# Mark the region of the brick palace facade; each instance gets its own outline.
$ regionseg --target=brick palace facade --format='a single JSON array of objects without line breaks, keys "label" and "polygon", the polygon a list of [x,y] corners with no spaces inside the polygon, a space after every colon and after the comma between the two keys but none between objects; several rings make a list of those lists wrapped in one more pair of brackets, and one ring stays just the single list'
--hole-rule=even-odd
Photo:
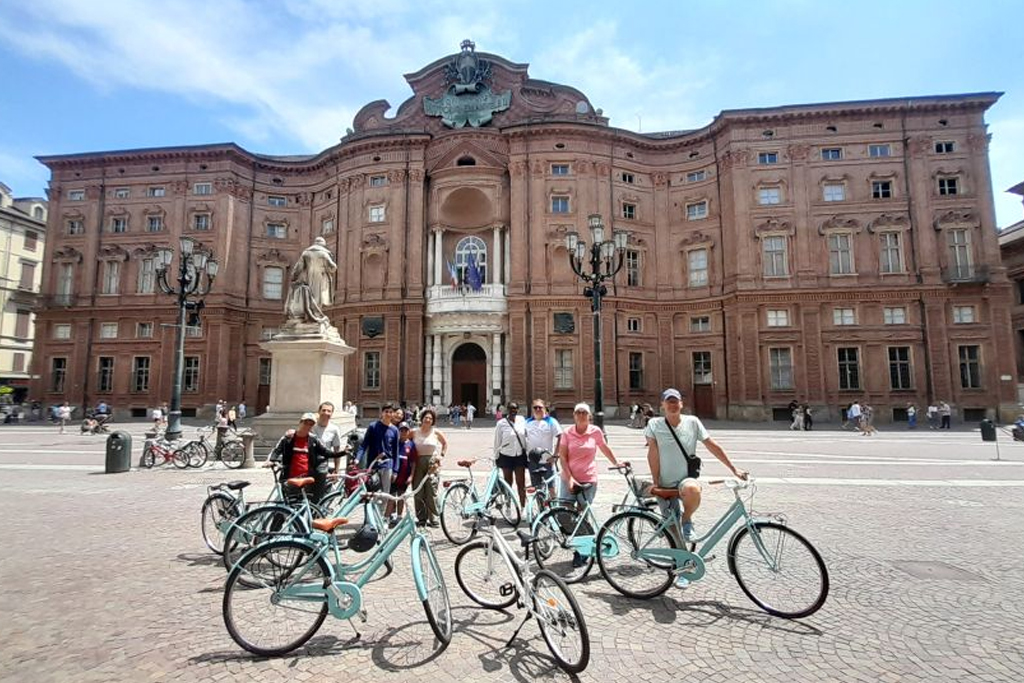
[{"label": "brick palace facade", "polygon": [[225,144],[60,155],[40,158],[52,171],[42,304],[37,314],[34,398],[94,404],[102,397],[122,414],[139,413],[169,398],[173,363],[174,301],[154,285],[154,251],[188,234],[209,249],[222,264],[201,321],[187,336],[183,408],[201,413],[221,398],[263,409],[268,397],[269,357],[259,346],[282,323],[289,267],[318,234],[325,237],[340,266],[329,316],[356,352],[347,360],[347,395],[371,414],[382,401],[495,403],[544,396],[561,409],[594,397],[593,325],[588,303],[569,266],[564,235],[574,229],[589,243],[588,214],[630,234],[623,269],[609,287],[603,317],[605,410],[622,415],[633,402],[653,402],[668,384],[684,388],[696,413],[709,417],[765,421],[793,399],[811,404],[818,419],[836,419],[839,407],[859,398],[874,405],[880,422],[902,418],[906,404],[945,400],[966,420],[1017,407],[1009,282],[1000,263],[983,115],[1000,94],[988,93],[726,110],[700,130],[641,134],[612,127],[584,94],[571,87],[529,78],[527,67],[468,45],[406,77],[413,95],[393,113],[385,100],[365,105],[340,143],[315,155],[273,157]]}]

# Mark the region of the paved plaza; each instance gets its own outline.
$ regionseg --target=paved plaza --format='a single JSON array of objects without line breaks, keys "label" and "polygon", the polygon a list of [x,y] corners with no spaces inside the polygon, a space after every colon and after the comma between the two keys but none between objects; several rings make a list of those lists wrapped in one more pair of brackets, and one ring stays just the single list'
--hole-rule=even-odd
[{"label": "paved plaza", "polygon": [[[868,438],[827,425],[810,433],[709,424],[712,433],[737,463],[758,479],[754,509],[785,513],[791,525],[818,546],[829,568],[832,589],[824,607],[805,621],[787,621],[766,615],[745,597],[728,571],[723,550],[703,581],[647,602],[625,599],[604,582],[595,568],[589,580],[575,587],[590,628],[592,657],[583,681],[901,681],[1024,681],[1024,448],[1000,432],[999,451],[973,431],[889,430]],[[267,661],[240,650],[227,634],[220,611],[225,571],[201,542],[198,513],[208,485],[238,476],[217,466],[198,471],[167,468],[103,475],[104,437],[58,434],[52,426],[0,426],[0,681],[274,681],[339,680],[502,681],[563,680],[533,623],[511,647],[503,647],[521,618],[517,612],[491,612],[475,608],[456,585],[452,568],[456,552],[437,530],[433,535],[454,605],[455,633],[448,650],[438,653],[414,590],[407,548],[398,555],[395,573],[367,587],[368,618],[357,641],[349,624],[329,619],[307,646],[287,657]],[[483,427],[449,434],[452,445],[445,473],[455,475],[454,459],[487,454],[492,430]],[[615,452],[646,470],[642,433],[613,424],[608,435]],[[619,474],[605,473],[600,484],[601,517],[625,490]],[[711,522],[730,502],[726,490],[709,491],[698,521]],[[241,472],[258,493],[270,489],[268,471]],[[706,478],[725,472],[703,449]],[[136,436],[133,463],[138,460],[144,423],[126,426]]]}]

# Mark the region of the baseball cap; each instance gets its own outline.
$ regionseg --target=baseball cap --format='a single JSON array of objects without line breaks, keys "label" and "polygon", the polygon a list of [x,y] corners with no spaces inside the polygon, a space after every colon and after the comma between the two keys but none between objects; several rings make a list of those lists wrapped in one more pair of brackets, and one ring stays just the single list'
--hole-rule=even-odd
[{"label": "baseball cap", "polygon": [[574,406],[573,412],[585,412],[589,414],[591,413],[590,407],[587,403],[581,402]]},{"label": "baseball cap", "polygon": [[403,430],[407,430],[411,428],[408,422],[402,421],[398,426],[399,431]]},{"label": "baseball cap", "polygon": [[667,388],[662,394],[662,402],[673,398],[678,400],[682,400],[682,395],[680,391],[674,388]]},{"label": "baseball cap", "polygon": [[315,423],[317,420],[317,415],[311,412],[305,412],[301,417],[299,421],[302,422],[309,421]]}]

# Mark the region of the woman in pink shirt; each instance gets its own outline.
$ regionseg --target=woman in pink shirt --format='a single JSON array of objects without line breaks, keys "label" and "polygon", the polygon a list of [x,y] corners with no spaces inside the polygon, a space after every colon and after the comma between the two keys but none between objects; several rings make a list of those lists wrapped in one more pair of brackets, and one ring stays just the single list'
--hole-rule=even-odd
[{"label": "woman in pink shirt", "polygon": [[[578,494],[585,495],[587,502],[593,502],[597,487],[597,471],[596,456],[599,449],[615,467],[619,463],[606,441],[602,430],[591,424],[591,410],[587,403],[578,403],[573,410],[574,426],[564,431],[558,445],[558,453],[561,475],[559,498],[574,500]],[[584,491],[579,491],[579,484],[592,484]]]}]

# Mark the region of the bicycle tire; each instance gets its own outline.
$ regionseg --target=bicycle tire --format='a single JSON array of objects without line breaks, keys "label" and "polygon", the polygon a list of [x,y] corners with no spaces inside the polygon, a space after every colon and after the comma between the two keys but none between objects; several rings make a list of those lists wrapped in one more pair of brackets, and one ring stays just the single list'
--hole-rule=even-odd
[{"label": "bicycle tire", "polygon": [[198,442],[193,441],[185,446],[189,452],[189,466],[197,469],[202,467],[206,464],[208,457],[206,450],[200,446]]},{"label": "bicycle tire", "polygon": [[155,464],[155,453],[151,444],[145,443],[143,447],[141,462],[144,467],[151,470]]},{"label": "bicycle tire", "polygon": [[[464,546],[456,557],[454,568],[457,582],[465,595],[476,604],[488,609],[505,609],[515,603],[519,596],[514,583],[509,582],[498,585],[497,580],[506,578],[507,567],[500,554],[489,539],[482,539]],[[513,589],[508,596],[501,596],[500,589],[511,583]],[[486,590],[486,585],[497,587],[497,591]],[[485,585],[478,587],[474,585],[479,583]]]},{"label": "bicycle tire", "polygon": [[[278,540],[263,545],[245,554],[230,574],[226,583],[222,605],[222,613],[229,635],[241,648],[260,656],[272,657],[284,655],[304,645],[321,627],[328,613],[328,602],[278,601],[275,595],[294,576],[305,583],[320,583],[325,590],[330,584],[332,573],[323,557],[315,559],[316,566],[301,572],[316,554],[314,546],[294,540]],[[286,636],[284,642],[261,644],[252,635],[262,627],[268,629],[282,625],[293,617],[303,619],[296,637]],[[242,615],[250,609],[253,604],[259,613],[252,618],[253,626],[248,625],[249,619]],[[251,575],[247,582],[240,579],[247,574]],[[270,611],[276,612],[273,616],[267,616]]]},{"label": "bicycle tire", "polygon": [[419,572],[427,595],[421,602],[431,628],[443,648],[450,644],[453,628],[450,599],[443,574],[428,541],[421,535],[414,542],[416,553],[414,557],[414,571]]},{"label": "bicycle tire", "polygon": [[224,538],[222,557],[225,568],[229,573],[248,549],[277,538],[283,535],[307,535],[309,531],[306,521],[296,514],[295,510],[284,505],[268,505],[249,510],[234,521]]},{"label": "bicycle tire", "polygon": [[627,510],[614,515],[605,522],[597,535],[597,548],[613,542],[617,545],[617,553],[607,556],[600,552],[597,559],[601,573],[612,587],[625,596],[637,599],[649,599],[662,594],[672,585],[674,564],[669,565],[635,557],[635,552],[644,547],[674,549],[678,547],[671,534],[665,529],[653,536],[661,523],[659,518],[650,513],[633,510]]},{"label": "bicycle tire", "polygon": [[204,501],[201,511],[201,530],[204,542],[211,551],[217,554],[222,554],[223,550],[224,535],[221,533],[219,523],[224,519],[232,517],[231,511],[237,509],[237,499],[223,492],[214,492]]},{"label": "bicycle tire", "polygon": [[451,485],[445,492],[441,501],[441,525],[444,535],[453,545],[461,545],[469,541],[477,532],[477,517],[463,517],[463,511],[467,504],[474,499],[471,490],[467,484],[459,482]]},{"label": "bicycle tire", "polygon": [[179,469],[185,469],[189,468],[190,458],[187,448],[187,444],[180,447],[174,447],[172,454],[172,461],[175,467]]},{"label": "bicycle tire", "polygon": [[245,448],[243,444],[237,441],[231,441],[224,444],[221,449],[220,458],[229,469],[239,469],[244,464],[245,456]]},{"label": "bicycle tire", "polygon": [[[573,534],[581,515],[577,510],[566,507],[554,507],[548,509],[538,517],[533,529],[534,541],[534,556],[539,566],[551,572],[570,584],[581,581],[589,574],[595,561],[594,552],[584,556],[568,545],[569,536]],[[584,519],[579,525],[577,536],[597,536],[588,519]],[[578,555],[580,564],[576,567]]]},{"label": "bicycle tire", "polygon": [[503,520],[513,528],[517,527],[521,521],[522,517],[522,511],[516,495],[506,486],[499,484],[488,502],[486,509],[489,510],[496,509]]},{"label": "bicycle tire", "polygon": [[[787,562],[774,569],[766,566],[765,560],[754,540],[750,525],[740,528],[730,540],[728,555],[729,567],[741,589],[748,598],[769,614],[788,619],[804,618],[819,610],[826,600],[829,590],[829,576],[823,560],[814,546],[801,535],[787,526],[776,522],[753,522],[753,527],[766,551],[779,563],[788,538],[790,545]],[[796,608],[782,609],[770,598],[765,598],[765,591],[751,586],[758,568],[766,569],[776,577],[782,576],[783,567],[789,568],[794,566],[794,549],[803,549],[810,558],[809,567],[797,568],[787,574],[788,581],[784,592],[792,596],[798,593],[807,593],[806,599],[802,599]],[[778,538],[774,540],[767,538],[769,532],[777,532]]]},{"label": "bicycle tire", "polygon": [[[541,633],[552,655],[560,667],[569,674],[577,674],[583,671],[589,663],[590,651],[589,633],[582,610],[570,588],[558,576],[547,570],[542,569],[534,576],[532,588],[532,601]],[[567,654],[562,642],[556,640],[556,636],[571,631],[577,633],[579,642],[576,653]]]}]

